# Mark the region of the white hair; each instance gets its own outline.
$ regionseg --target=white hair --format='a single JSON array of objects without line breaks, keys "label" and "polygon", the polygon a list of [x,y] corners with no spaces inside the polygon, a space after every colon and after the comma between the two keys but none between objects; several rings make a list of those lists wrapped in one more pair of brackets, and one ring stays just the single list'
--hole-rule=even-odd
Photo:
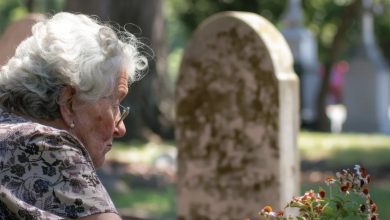
[{"label": "white hair", "polygon": [[126,31],[122,31],[117,35],[111,27],[100,23],[94,19],[85,15],[61,12],[46,20],[35,24],[32,28],[32,36],[26,39],[17,47],[15,55],[0,69],[0,106],[4,109],[40,119],[52,120],[60,117],[59,109],[57,101],[61,88],[68,85],[74,88],[78,98],[85,101],[95,101],[113,92],[117,81],[119,72],[124,71],[128,74],[129,84],[142,78],[147,64],[147,60],[138,49],[141,44],[133,35]]}]

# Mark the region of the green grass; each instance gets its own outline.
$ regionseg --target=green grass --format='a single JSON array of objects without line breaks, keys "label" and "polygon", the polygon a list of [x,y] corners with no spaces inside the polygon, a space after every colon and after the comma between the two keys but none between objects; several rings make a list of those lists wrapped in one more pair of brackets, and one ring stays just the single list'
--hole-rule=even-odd
[{"label": "green grass", "polygon": [[[313,162],[323,161],[327,169],[335,173],[340,167],[345,168],[352,168],[354,164],[361,164],[368,168],[368,172],[385,167],[390,167],[390,137],[385,135],[373,134],[335,134],[311,132],[299,132],[298,143],[301,160]],[[131,191],[124,193],[115,193],[111,194],[112,198],[118,209],[137,214],[137,211],[142,210],[147,213],[146,217],[157,219],[175,219],[175,210],[174,187],[170,186],[165,189],[157,189],[131,186]],[[167,149],[174,147],[174,143],[170,143],[166,142],[161,144],[134,142],[136,143],[126,144],[116,143],[108,158],[130,161],[136,161],[149,162],[158,154]],[[377,183],[374,177],[370,187],[370,193],[377,204],[379,209],[380,219],[390,219],[390,209],[386,209],[390,201],[390,178]],[[302,192],[309,189],[317,189],[322,184],[317,184],[302,182]]]},{"label": "green grass", "polygon": [[377,186],[371,187],[371,189],[370,194],[377,204],[379,208],[378,211],[380,219],[384,220],[386,219],[390,219],[390,209],[388,208],[390,203],[390,189],[388,186],[389,182],[385,185],[387,186]]},{"label": "green grass", "polygon": [[174,200],[175,193],[173,185],[163,189],[158,189],[137,187],[133,187],[131,191],[122,193],[110,193],[111,196],[116,206],[120,212],[124,213],[128,213],[132,215],[136,215],[148,218],[163,219],[175,216],[175,198]]},{"label": "green grass", "polygon": [[310,132],[301,132],[298,138],[298,142],[301,158],[301,160],[312,161],[325,161],[327,165],[331,168],[343,166],[351,166],[357,163],[362,164],[367,167],[375,168],[390,165],[390,137],[388,136],[376,134],[371,135],[367,134],[334,134]]}]

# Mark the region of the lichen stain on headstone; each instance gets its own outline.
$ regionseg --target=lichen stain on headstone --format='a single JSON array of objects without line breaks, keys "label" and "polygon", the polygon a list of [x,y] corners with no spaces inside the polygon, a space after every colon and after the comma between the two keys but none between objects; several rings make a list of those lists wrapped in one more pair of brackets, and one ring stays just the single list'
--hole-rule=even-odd
[{"label": "lichen stain on headstone", "polygon": [[[190,95],[181,104],[177,110],[179,115],[186,116],[181,118],[184,127],[189,139],[188,143],[198,147],[185,147],[183,154],[191,158],[203,157],[209,155],[218,155],[217,171],[224,173],[237,172],[248,162],[254,162],[249,158],[243,157],[239,159],[226,153],[224,149],[225,139],[236,146],[240,146],[241,150],[254,151],[253,147],[262,148],[261,139],[265,134],[273,134],[277,129],[276,119],[277,115],[277,93],[276,88],[272,88],[276,83],[270,70],[262,70],[262,56],[268,56],[264,53],[259,53],[265,46],[260,44],[252,45],[259,42],[252,34],[239,34],[236,26],[229,30],[217,33],[215,40],[208,43],[206,47],[214,49],[205,54],[205,58],[193,59],[187,61],[192,73],[191,79],[197,85],[185,93]],[[231,121],[235,121],[238,115],[243,118],[245,122],[235,126],[230,126]],[[270,148],[277,150],[275,142],[269,140]],[[235,166],[227,163],[232,157],[240,162],[235,161]],[[256,131],[252,130],[257,128],[252,124],[260,124]],[[218,47],[217,57],[213,52]],[[191,130],[198,131],[198,134],[190,132]],[[260,126],[266,123],[270,126]],[[188,134],[193,134],[192,138]]]},{"label": "lichen stain on headstone", "polygon": [[[204,120],[200,123],[197,117],[187,118],[185,125],[188,125],[188,129],[193,129],[197,130],[198,126],[204,126],[205,121],[211,124],[217,120],[213,114],[221,110],[221,116],[217,122],[220,124],[219,128],[225,128],[228,124],[227,120],[231,120],[239,115],[245,118],[245,121],[254,121],[265,120],[266,124],[272,123],[272,130],[267,133],[277,129],[276,120],[271,121],[277,115],[277,105],[275,109],[271,108],[277,101],[277,96],[276,89],[271,86],[276,83],[271,73],[262,72],[256,64],[261,63],[261,58],[256,55],[250,54],[248,59],[247,58],[249,50],[245,48],[253,46],[254,39],[249,35],[245,35],[240,38],[235,27],[230,30],[231,31],[218,33],[218,41],[208,44],[208,47],[215,48],[218,43],[223,43],[226,45],[232,45],[232,49],[237,53],[230,53],[230,49],[222,49],[218,45],[221,57],[215,59],[211,56],[205,61],[191,60],[189,66],[197,73],[194,79],[197,83],[198,87],[192,89],[187,93],[192,95],[187,98],[178,110],[178,115],[194,116],[195,112],[198,116],[202,114]],[[235,128],[239,131],[243,131],[245,125],[243,124],[241,128]],[[250,60],[250,65],[245,66],[245,60]],[[237,138],[237,135],[230,135],[230,137]],[[243,71],[242,63],[247,71]],[[226,110],[220,109],[222,107],[228,108]],[[255,74],[247,74],[250,72],[255,72]],[[240,52],[246,49],[246,53]],[[258,53],[258,51],[252,51],[252,53]],[[255,141],[257,146],[259,141]],[[225,121],[221,121],[223,117]],[[253,138],[253,135],[248,136]],[[227,61],[232,60],[232,62]]]}]

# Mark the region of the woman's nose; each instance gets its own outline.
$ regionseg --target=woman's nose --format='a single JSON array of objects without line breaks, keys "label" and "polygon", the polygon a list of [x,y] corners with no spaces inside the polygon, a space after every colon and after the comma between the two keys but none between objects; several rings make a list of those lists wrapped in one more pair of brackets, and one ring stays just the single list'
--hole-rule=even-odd
[{"label": "woman's nose", "polygon": [[114,137],[122,137],[124,136],[126,132],[126,128],[124,122],[121,120],[120,122],[115,124],[114,133]]}]

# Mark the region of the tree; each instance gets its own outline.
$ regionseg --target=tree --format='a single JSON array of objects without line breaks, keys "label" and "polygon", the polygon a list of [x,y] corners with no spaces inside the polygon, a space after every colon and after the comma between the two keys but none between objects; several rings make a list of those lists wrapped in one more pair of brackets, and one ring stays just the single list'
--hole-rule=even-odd
[{"label": "tree", "polygon": [[[145,45],[150,45],[154,52],[154,56],[149,56],[149,73],[140,81],[133,84],[129,89],[129,93],[124,102],[125,105],[131,105],[131,112],[129,116],[125,121],[127,131],[126,136],[121,140],[140,139],[148,139],[159,136],[166,138],[173,138],[173,120],[169,113],[174,104],[166,104],[173,102],[173,94],[167,85],[165,71],[165,53],[164,26],[161,0],[145,0],[141,1],[133,0],[117,0],[113,1],[107,0],[68,0],[66,6],[66,10],[73,12],[79,12],[91,15],[96,15],[103,21],[109,21],[124,27],[141,39]],[[150,54],[150,50],[146,48],[145,52]]]},{"label": "tree", "polygon": [[[329,88],[330,76],[333,64],[337,62],[337,61],[346,57],[345,50],[356,42],[357,38],[355,37],[359,35],[356,25],[357,21],[356,19],[359,14],[360,4],[360,0],[355,0],[346,5],[338,5],[333,2],[328,1],[321,4],[311,2],[305,2],[304,6],[307,12],[306,14],[307,18],[306,25],[314,27],[317,31],[316,35],[319,42],[319,50],[320,60],[323,65],[322,80],[317,97],[317,113],[318,117],[316,123],[316,129],[321,130],[329,130],[329,121],[327,118],[325,110],[326,108],[326,100]],[[323,13],[323,19],[316,21],[317,14],[311,12],[319,7],[327,8]],[[348,39],[348,37],[352,37],[352,39]]]}]

